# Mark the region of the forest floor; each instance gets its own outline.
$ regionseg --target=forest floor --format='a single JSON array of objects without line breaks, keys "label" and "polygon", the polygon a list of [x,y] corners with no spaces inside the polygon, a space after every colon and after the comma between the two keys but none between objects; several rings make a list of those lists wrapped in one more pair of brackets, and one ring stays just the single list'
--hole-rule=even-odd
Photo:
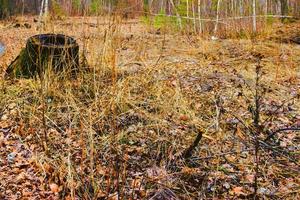
[{"label": "forest floor", "polygon": [[[253,194],[262,199],[300,199],[300,99],[300,45],[292,41],[300,36],[300,22],[274,25],[267,33],[258,36],[256,40],[240,39],[205,40],[193,35],[165,33],[161,30],[154,30],[134,20],[123,23],[106,21],[93,18],[72,18],[50,22],[45,29],[38,31],[32,16],[16,21],[0,22],[0,42],[5,43],[5,53],[0,58],[1,77],[0,102],[0,199],[212,199],[254,199]],[[76,38],[86,59],[86,64],[92,70],[83,72],[76,80],[63,80],[50,76],[42,82],[37,79],[4,79],[5,69],[17,56],[30,36],[47,32],[63,33]]]}]

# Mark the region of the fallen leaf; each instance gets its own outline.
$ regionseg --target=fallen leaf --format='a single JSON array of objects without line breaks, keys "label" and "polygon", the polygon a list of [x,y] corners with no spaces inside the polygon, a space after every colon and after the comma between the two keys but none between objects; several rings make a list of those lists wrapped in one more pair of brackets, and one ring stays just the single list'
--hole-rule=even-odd
[{"label": "fallen leaf", "polygon": [[59,186],[57,184],[53,183],[51,184],[50,185],[50,190],[54,193],[58,193],[59,191]]},{"label": "fallen leaf", "polygon": [[254,182],[255,176],[253,175],[247,175],[246,178],[247,181],[251,183]]},{"label": "fallen leaf", "polygon": [[23,189],[22,193],[23,197],[28,197],[32,195],[32,192],[29,192],[24,189]]},{"label": "fallen leaf", "polygon": [[241,195],[245,193],[242,192],[243,188],[244,187],[234,187],[232,190],[233,194],[237,195]]},{"label": "fallen leaf", "polygon": [[186,115],[182,115],[178,118],[182,121],[186,121],[190,118]]},{"label": "fallen leaf", "polygon": [[17,177],[17,179],[16,177],[17,182],[22,182],[26,177],[25,173],[23,172],[21,172]]}]

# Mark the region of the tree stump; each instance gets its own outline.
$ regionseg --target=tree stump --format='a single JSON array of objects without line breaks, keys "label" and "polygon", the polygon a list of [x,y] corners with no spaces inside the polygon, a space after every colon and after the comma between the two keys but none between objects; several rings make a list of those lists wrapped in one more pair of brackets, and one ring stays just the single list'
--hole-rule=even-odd
[{"label": "tree stump", "polygon": [[79,47],[75,39],[61,34],[41,34],[33,36],[28,39],[26,44],[26,48],[22,50],[19,56],[12,63],[8,68],[6,72],[7,76],[30,78],[38,76],[42,79],[46,71],[50,71],[56,74],[61,74],[65,77],[75,77],[79,70]]}]

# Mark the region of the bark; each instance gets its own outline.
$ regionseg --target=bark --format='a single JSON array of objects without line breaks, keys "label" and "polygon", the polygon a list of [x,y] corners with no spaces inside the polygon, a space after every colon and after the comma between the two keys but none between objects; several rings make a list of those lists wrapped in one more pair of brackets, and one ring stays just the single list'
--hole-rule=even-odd
[{"label": "bark", "polygon": [[28,39],[26,46],[26,48],[22,50],[20,54],[11,64],[6,71],[6,77],[19,77],[30,78],[38,76],[43,79],[45,71],[50,71],[56,74],[64,72],[63,77],[75,77],[79,69],[79,47],[74,39],[63,35],[45,34],[41,35],[34,36]]},{"label": "bark", "polygon": [[175,11],[177,18],[178,24],[180,28],[181,30],[182,28],[182,23],[180,15],[178,12],[173,0],[170,0],[170,2]]},{"label": "bark", "polygon": [[202,33],[202,28],[201,13],[201,0],[198,0],[198,13],[199,27],[199,32]]},{"label": "bark", "polygon": [[283,17],[288,15],[288,1],[286,0],[280,0],[281,8],[281,15],[283,16],[282,19],[283,23],[285,21],[286,17]]},{"label": "bark", "polygon": [[218,0],[217,5],[217,9],[216,20],[214,30],[214,35],[218,34],[217,33],[218,26],[219,20],[220,8],[221,0]]},{"label": "bark", "polygon": [[257,32],[257,28],[256,15],[256,0],[254,0],[252,1],[253,13],[253,32],[256,33]]}]

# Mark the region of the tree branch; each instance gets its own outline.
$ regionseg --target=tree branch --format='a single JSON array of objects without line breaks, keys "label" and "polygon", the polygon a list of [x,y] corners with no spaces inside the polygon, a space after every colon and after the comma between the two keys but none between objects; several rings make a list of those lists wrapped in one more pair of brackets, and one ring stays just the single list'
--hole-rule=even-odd
[{"label": "tree branch", "polygon": [[266,142],[273,137],[278,133],[286,131],[300,131],[300,127],[287,127],[289,128],[285,128],[279,129],[275,131],[270,133],[264,140],[264,142]]}]

